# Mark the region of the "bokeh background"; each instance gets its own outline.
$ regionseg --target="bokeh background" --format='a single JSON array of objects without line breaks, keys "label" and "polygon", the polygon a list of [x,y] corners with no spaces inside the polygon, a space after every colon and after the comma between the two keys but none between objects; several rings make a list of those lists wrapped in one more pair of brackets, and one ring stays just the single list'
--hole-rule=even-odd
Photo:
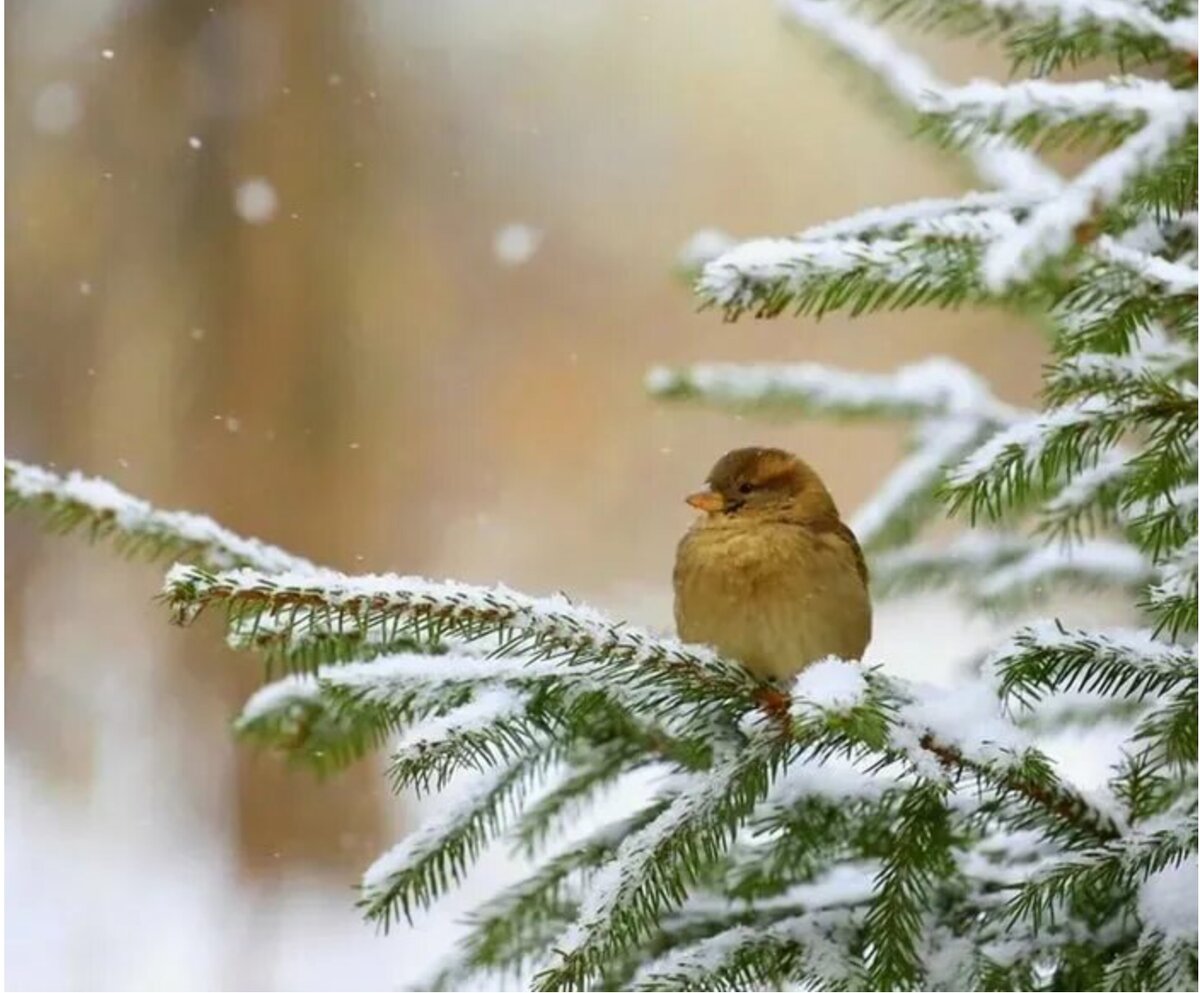
[{"label": "bokeh background", "polygon": [[[934,353],[955,356],[988,375],[1006,400],[1032,401],[1043,351],[1037,330],[997,311],[726,323],[696,305],[672,270],[677,250],[696,229],[713,225],[737,235],[780,234],[866,207],[964,190],[973,182],[962,163],[918,142],[882,112],[878,94],[762,2],[603,0],[478,2],[365,0],[9,0],[7,18],[6,451],[10,456],[104,476],[161,506],[204,511],[229,526],[344,570],[417,573],[570,594],[646,624],[669,629],[672,547],[690,518],[682,500],[726,448],[757,442],[797,449],[822,472],[845,512],[853,511],[901,455],[901,433],[892,426],[762,422],[652,403],[641,390],[648,365],[704,359],[813,360],[878,371]],[[405,989],[448,943],[461,900],[384,939],[358,921],[351,888],[363,868],[423,812],[386,792],[377,764],[365,762],[326,784],[233,740],[227,724],[261,673],[226,649],[215,626],[174,630],[153,600],[163,571],[70,538],[45,537],[20,516],[6,522],[6,981],[9,989]],[[927,598],[883,607],[871,658],[932,679],[988,640],[995,625]],[[999,60],[984,48],[925,48],[952,79],[993,71]],[[475,891],[513,870],[501,854],[487,861]]]}]

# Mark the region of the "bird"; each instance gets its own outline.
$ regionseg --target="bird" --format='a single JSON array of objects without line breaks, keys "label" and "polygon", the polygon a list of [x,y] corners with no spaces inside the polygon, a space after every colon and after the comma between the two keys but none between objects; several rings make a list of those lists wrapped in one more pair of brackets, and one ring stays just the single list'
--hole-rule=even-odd
[{"label": "bird", "polygon": [[751,447],[732,450],[717,461],[706,479],[707,489],[687,496],[686,502],[701,513],[678,544],[674,573],[674,611],[678,635],[683,642],[708,645],[761,678],[778,682],[789,680],[811,664],[832,655],[848,661],[860,660],[870,640],[872,617],[867,566],[855,535],[840,517],[836,505],[817,472],[794,454],[777,448]]}]

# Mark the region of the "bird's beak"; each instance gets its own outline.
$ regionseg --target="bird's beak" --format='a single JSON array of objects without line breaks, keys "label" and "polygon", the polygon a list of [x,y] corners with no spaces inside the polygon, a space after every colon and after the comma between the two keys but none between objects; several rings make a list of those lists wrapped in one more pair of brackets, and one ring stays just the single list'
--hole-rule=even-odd
[{"label": "bird's beak", "polygon": [[725,500],[720,493],[708,490],[690,494],[686,499],[686,503],[699,510],[711,513],[722,511],[725,507]]}]

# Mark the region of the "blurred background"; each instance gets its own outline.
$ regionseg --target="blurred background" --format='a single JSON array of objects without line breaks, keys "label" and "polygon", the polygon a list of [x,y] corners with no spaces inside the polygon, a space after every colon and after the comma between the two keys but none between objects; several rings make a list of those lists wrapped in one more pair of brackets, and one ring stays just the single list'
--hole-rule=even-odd
[{"label": "blurred background", "polygon": [[[1037,331],[998,311],[727,324],[696,305],[671,268],[680,247],[696,229],[713,225],[739,236],[781,234],[869,206],[966,190],[973,182],[961,163],[915,141],[818,42],[787,28],[770,2],[603,0],[415,3],[399,0],[9,0],[7,22],[7,454],[101,476],[166,508],[187,508],[341,570],[415,573],[571,595],[642,623],[669,630],[673,545],[691,518],[681,499],[729,447],[773,443],[799,451],[821,471],[845,512],[853,511],[901,455],[901,433],[892,426],[758,422],[650,402],[641,387],[648,365],[706,359],[811,360],[879,371],[931,354],[951,354],[987,374],[1006,400],[1032,401],[1043,351]],[[417,928],[379,937],[357,919],[351,888],[364,867],[423,813],[406,798],[392,798],[369,761],[326,783],[233,740],[228,723],[262,673],[225,647],[215,626],[173,630],[153,600],[163,572],[73,539],[46,537],[20,515],[6,522],[6,981],[9,989],[405,989],[448,946],[461,901],[439,909]],[[931,679],[989,640],[994,626],[923,599],[882,608],[871,658]],[[994,52],[925,47],[952,79],[996,71]],[[501,854],[487,862],[479,887],[514,871]]]}]

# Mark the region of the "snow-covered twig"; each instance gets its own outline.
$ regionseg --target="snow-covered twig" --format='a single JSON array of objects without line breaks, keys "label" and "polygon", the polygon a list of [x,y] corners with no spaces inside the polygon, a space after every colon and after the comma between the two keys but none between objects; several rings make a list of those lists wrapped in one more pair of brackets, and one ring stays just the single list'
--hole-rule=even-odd
[{"label": "snow-covered twig", "polygon": [[1044,202],[1011,234],[996,241],[987,249],[983,262],[983,278],[993,292],[1002,292],[1015,284],[1030,279],[1045,261],[1064,252],[1074,241],[1076,229],[1100,209],[1114,202],[1133,179],[1158,163],[1168,154],[1175,142],[1196,119],[1194,103],[1187,109],[1172,108],[1157,114],[1140,130],[1111,152],[1096,160],[1074,179],[1055,197]]},{"label": "snow-covered twig", "polygon": [[926,113],[945,115],[951,118],[955,126],[979,123],[995,129],[1005,130],[1035,116],[1047,127],[1097,116],[1124,122],[1138,122],[1163,114],[1170,116],[1194,112],[1196,92],[1177,90],[1166,82],[1125,75],[1106,81],[1052,82],[1039,79],[1003,84],[987,80],[975,80],[964,86],[927,91],[919,102],[919,109]]},{"label": "snow-covered twig", "polygon": [[[917,108],[928,93],[945,89],[945,84],[935,76],[923,60],[899,46],[883,28],[864,23],[852,15],[836,0],[783,0],[784,9],[798,22],[823,34],[830,42],[878,76],[901,102]],[[990,141],[970,150],[972,162],[982,178],[998,188],[1032,191],[1044,194],[1054,193],[1060,183],[1059,177],[1034,155],[1005,141]]]},{"label": "snow-covered twig", "polygon": [[119,548],[132,554],[147,552],[153,555],[167,554],[187,558],[213,569],[248,566],[267,572],[312,571],[317,567],[304,559],[256,539],[242,537],[202,515],[181,511],[163,511],[121,490],[107,480],[87,477],[74,471],[64,476],[10,459],[5,460],[6,501],[9,505],[26,504],[44,509],[51,527],[65,531],[84,526],[94,538],[112,536]]},{"label": "snow-covered twig", "polygon": [[1161,17],[1152,9],[1154,5],[1136,0],[979,0],[982,6],[1003,13],[1043,19],[1069,29],[1111,31],[1124,29],[1133,34],[1160,38],[1179,52],[1194,53],[1198,50],[1194,18],[1184,17],[1168,20]]},{"label": "snow-covered twig", "polygon": [[1013,409],[995,399],[985,382],[964,366],[944,357],[933,357],[884,374],[842,370],[815,363],[745,365],[712,363],[674,369],[658,366],[648,373],[645,386],[652,395],[702,400],[706,402],[737,407],[791,408],[834,415],[947,416],[1002,423],[1016,417]]}]

